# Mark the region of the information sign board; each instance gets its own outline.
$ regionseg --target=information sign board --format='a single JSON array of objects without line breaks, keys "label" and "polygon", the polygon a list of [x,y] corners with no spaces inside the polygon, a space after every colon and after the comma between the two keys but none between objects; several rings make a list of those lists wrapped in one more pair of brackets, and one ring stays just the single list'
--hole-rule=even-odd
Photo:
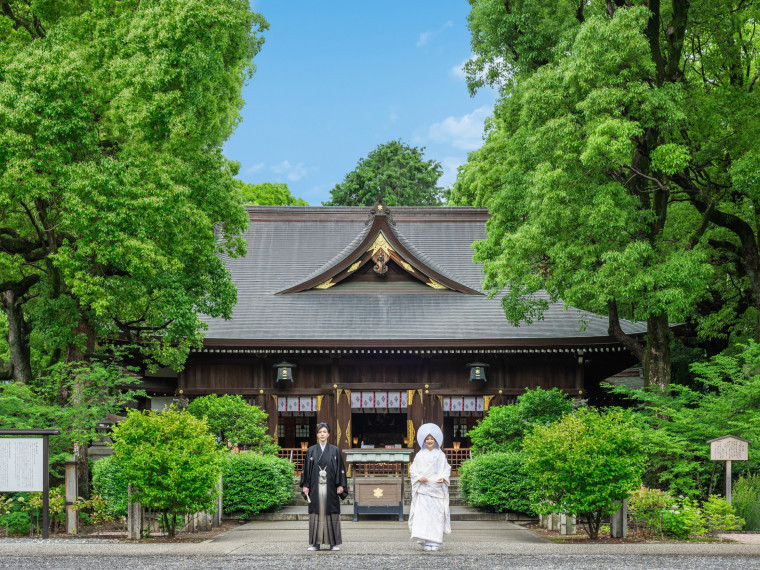
[{"label": "information sign board", "polygon": [[748,461],[748,441],[734,436],[724,436],[710,441],[711,447],[711,460],[724,461]]},{"label": "information sign board", "polygon": [[7,492],[29,491],[43,492],[43,487],[44,459],[42,438],[0,438],[0,491]]}]

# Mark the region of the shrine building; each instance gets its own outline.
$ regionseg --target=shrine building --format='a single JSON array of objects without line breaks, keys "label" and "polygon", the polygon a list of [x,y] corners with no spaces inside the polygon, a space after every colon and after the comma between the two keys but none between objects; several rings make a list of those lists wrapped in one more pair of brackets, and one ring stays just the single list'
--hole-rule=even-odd
[{"label": "shrine building", "polygon": [[[331,427],[330,441],[340,447],[414,447],[416,429],[426,421],[442,425],[447,450],[469,448],[468,430],[495,405],[510,404],[528,388],[558,388],[570,395],[592,401],[600,393],[599,382],[637,363],[634,357],[607,333],[607,318],[552,303],[541,320],[515,327],[508,322],[500,305],[501,295],[490,298],[481,290],[482,268],[473,261],[473,241],[484,239],[488,210],[468,207],[388,207],[381,201],[373,207],[246,207],[251,222],[245,235],[247,256],[225,260],[239,294],[232,320],[210,319],[203,348],[192,352],[184,370],[176,378],[176,392],[187,398],[208,394],[239,394],[268,412],[269,430],[286,454],[316,442],[315,425],[326,421]],[[622,322],[624,331],[631,334],[645,333],[645,325]]]}]

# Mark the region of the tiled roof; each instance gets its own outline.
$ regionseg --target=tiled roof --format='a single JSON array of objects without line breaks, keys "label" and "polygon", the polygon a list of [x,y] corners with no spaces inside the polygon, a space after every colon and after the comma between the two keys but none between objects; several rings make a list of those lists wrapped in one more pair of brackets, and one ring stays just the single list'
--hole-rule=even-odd
[{"label": "tiled roof", "polygon": [[[607,335],[607,319],[573,309],[565,309],[561,303],[551,305],[541,322],[515,327],[508,323],[501,308],[499,296],[471,295],[449,290],[434,290],[420,283],[341,283],[330,289],[281,294],[277,293],[319,274],[332,264],[336,264],[366,237],[368,208],[306,207],[256,207],[247,207],[251,223],[245,235],[248,245],[247,257],[225,260],[238,290],[238,302],[231,321],[208,318],[207,345],[243,344],[275,346],[285,341],[305,346],[321,346],[326,342],[348,346],[371,343],[382,346],[384,341],[396,344],[437,343],[448,346],[479,343],[496,346],[540,346],[551,344],[613,341]],[[483,278],[481,267],[472,261],[472,243],[485,237],[486,210],[470,208],[393,208],[396,235],[407,248],[441,273],[478,290]],[[645,332],[645,324],[622,322],[624,330],[630,333]]]}]

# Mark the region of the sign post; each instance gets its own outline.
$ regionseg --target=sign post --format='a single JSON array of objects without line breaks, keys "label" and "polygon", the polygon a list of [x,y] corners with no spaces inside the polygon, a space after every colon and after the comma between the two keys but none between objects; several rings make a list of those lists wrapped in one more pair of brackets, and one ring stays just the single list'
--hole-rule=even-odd
[{"label": "sign post", "polygon": [[749,441],[735,436],[727,435],[708,441],[711,445],[711,460],[725,461],[726,465],[725,483],[726,487],[726,491],[725,495],[728,503],[731,503],[732,489],[732,461],[748,461],[748,445]]},{"label": "sign post", "polygon": [[[49,435],[57,435],[61,432],[57,429],[0,429],[0,436],[21,436],[10,438],[0,437],[0,491],[20,492],[27,491],[42,493],[43,511],[43,539],[49,539]],[[42,439],[25,436],[41,435]]]}]

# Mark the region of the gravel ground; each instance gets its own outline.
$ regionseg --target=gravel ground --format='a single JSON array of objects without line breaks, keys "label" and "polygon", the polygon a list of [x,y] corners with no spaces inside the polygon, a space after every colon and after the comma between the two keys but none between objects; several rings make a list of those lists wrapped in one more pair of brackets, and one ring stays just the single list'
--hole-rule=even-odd
[{"label": "gravel ground", "polygon": [[125,568],[137,570],[143,569],[180,568],[192,570],[204,568],[213,569],[253,568],[265,570],[310,569],[347,570],[351,569],[394,570],[406,568],[422,568],[433,570],[485,569],[494,570],[518,568],[539,569],[571,568],[576,569],[720,569],[757,568],[760,564],[760,558],[749,556],[685,556],[577,555],[479,555],[475,556],[431,554],[412,556],[388,555],[380,556],[329,554],[325,553],[308,556],[234,556],[218,557],[200,556],[144,557],[99,557],[57,556],[47,558],[33,557],[0,557],[0,568],[17,569],[68,569]]}]

